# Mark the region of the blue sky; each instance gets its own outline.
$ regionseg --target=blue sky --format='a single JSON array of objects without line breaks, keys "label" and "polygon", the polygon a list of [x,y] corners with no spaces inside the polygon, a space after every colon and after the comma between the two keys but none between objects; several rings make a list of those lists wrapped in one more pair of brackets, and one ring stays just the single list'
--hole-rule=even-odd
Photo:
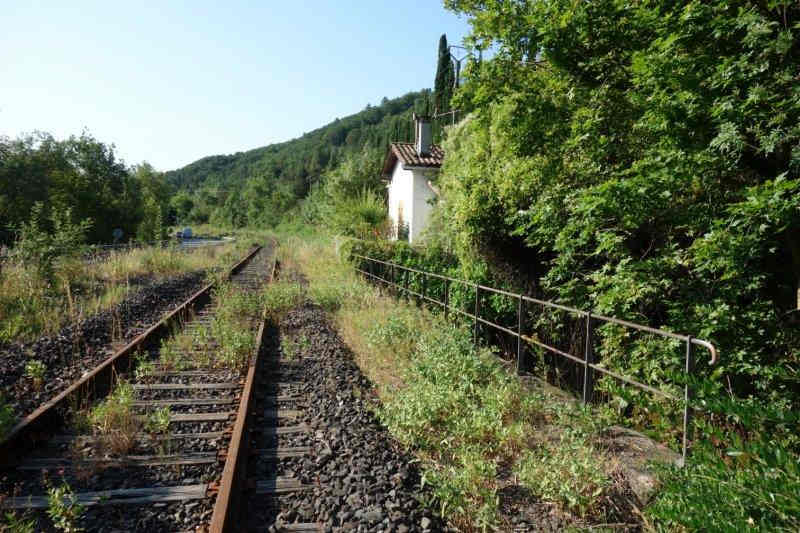
[{"label": "blue sky", "polygon": [[0,19],[0,134],[12,137],[35,130],[48,131],[60,139],[86,129],[101,141],[116,144],[117,152],[129,165],[146,160],[162,171],[177,168],[206,155],[235,152],[287,140],[381,100],[433,85],[439,36],[446,32],[450,44],[459,44],[469,30],[467,21],[444,9],[438,0],[408,0],[403,2],[380,0],[266,0],[246,2],[4,2]]}]

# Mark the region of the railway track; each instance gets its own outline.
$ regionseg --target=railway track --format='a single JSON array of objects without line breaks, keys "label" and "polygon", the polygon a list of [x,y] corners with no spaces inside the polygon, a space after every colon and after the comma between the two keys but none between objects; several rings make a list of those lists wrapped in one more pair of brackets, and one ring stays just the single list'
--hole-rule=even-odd
[{"label": "railway track", "polygon": [[248,373],[248,382],[253,386],[244,390],[240,414],[231,440],[234,445],[229,453],[210,527],[212,533],[252,530],[291,532],[313,532],[326,530],[323,523],[301,519],[288,524],[279,518],[293,494],[313,490],[315,485],[302,482],[298,472],[293,466],[297,461],[312,461],[316,456],[315,432],[302,420],[308,407],[307,391],[312,385],[304,381],[304,367],[312,361],[304,353],[290,358],[280,350],[277,325],[264,323],[259,337],[262,341],[260,357],[253,360]]},{"label": "railway track", "polygon": [[[196,531],[216,528],[213,518],[233,508],[242,488],[234,483],[245,433],[259,361],[249,344],[244,376],[241,365],[220,364],[232,348],[243,342],[242,332],[223,329],[219,301],[213,301],[209,285],[153,327],[18,424],[0,446],[0,461],[4,468],[0,485],[0,507],[24,520],[33,520],[37,530],[50,530],[58,520],[65,520],[86,531]],[[275,265],[273,245],[252,252],[231,270],[229,297],[257,290],[271,278]],[[265,325],[263,319],[254,315],[247,323],[257,351],[261,344]],[[100,405],[95,400],[108,396]]]}]

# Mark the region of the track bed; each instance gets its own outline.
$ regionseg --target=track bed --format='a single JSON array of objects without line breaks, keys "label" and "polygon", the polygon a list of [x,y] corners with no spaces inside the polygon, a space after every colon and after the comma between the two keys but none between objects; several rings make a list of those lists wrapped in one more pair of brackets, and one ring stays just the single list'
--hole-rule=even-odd
[{"label": "track bed", "polygon": [[[209,521],[217,495],[216,486],[221,475],[244,381],[241,370],[207,363],[216,359],[207,356],[220,348],[211,324],[216,314],[216,301],[194,311],[181,325],[181,329],[205,341],[203,345],[187,347],[183,353],[173,346],[151,349],[149,358],[138,355],[136,369],[120,376],[130,395],[129,401],[133,416],[142,425],[133,438],[120,445],[120,437],[93,434],[74,422],[65,423],[65,428],[15,460],[4,472],[0,492],[7,496],[0,505],[36,521],[36,531],[56,530],[47,514],[49,488],[68,484],[85,510],[74,524],[86,531],[191,531],[204,528]],[[274,249],[269,246],[256,254],[230,278],[239,291],[255,291],[267,282],[274,267]],[[169,349],[172,357],[179,356],[181,363],[177,367],[164,358],[164,351]],[[252,329],[258,330],[259,320],[252,319]],[[159,422],[157,431],[150,427],[152,420]],[[66,411],[63,416],[74,416],[77,411]]]}]

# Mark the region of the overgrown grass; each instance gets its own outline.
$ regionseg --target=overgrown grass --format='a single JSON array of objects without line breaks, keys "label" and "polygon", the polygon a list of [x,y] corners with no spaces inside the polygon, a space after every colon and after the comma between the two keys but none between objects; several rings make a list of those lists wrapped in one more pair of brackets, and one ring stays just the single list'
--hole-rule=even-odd
[{"label": "overgrown grass", "polygon": [[377,386],[382,401],[377,413],[395,437],[420,457],[426,483],[433,487],[434,501],[427,502],[462,530],[487,529],[499,525],[499,491],[506,485],[518,483],[531,490],[536,498],[556,505],[578,517],[602,519],[601,496],[609,488],[615,464],[603,452],[596,439],[604,418],[593,418],[581,406],[552,396],[543,390],[527,390],[488,348],[474,349],[470,333],[410,304],[384,296],[355,276],[350,265],[342,262],[331,243],[321,239],[306,241],[290,240],[281,250],[282,261],[297,264],[309,279],[309,297],[331,313],[343,337],[355,353],[359,366]]},{"label": "overgrown grass", "polygon": [[160,248],[155,247],[123,252],[113,252],[101,262],[88,263],[76,258],[66,258],[55,261],[52,273],[45,276],[30,266],[12,260],[3,263],[0,269],[0,341],[29,341],[43,334],[52,334],[65,324],[112,307],[123,300],[136,286],[136,281],[145,278],[160,278],[188,272],[226,267],[242,254],[249,243],[240,241],[233,244],[195,249],[190,252],[182,251],[174,247]]}]

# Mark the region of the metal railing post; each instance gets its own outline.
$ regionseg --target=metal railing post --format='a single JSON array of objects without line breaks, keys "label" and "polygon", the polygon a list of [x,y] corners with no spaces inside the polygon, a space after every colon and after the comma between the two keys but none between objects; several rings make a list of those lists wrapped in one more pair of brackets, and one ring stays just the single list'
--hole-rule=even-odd
[{"label": "metal railing post", "polygon": [[517,334],[517,374],[520,375],[523,373],[522,348],[522,339],[523,331],[522,333],[523,315],[523,299],[521,293],[518,296],[518,307],[517,311],[518,315]]},{"label": "metal railing post", "polygon": [[421,294],[422,294],[421,301],[421,305],[424,305],[426,300],[427,279],[427,275],[426,274],[422,274],[422,281]]},{"label": "metal railing post", "polygon": [[585,346],[584,360],[583,393],[582,401],[584,405],[588,404],[592,402],[594,383],[594,375],[593,370],[589,365],[593,363],[592,328],[592,312],[587,312],[586,317]]},{"label": "metal railing post", "polygon": [[476,283],[475,288],[475,294],[474,317],[474,345],[476,349],[478,346],[478,339],[479,323],[478,319],[480,308],[480,294],[479,292],[480,288]]},{"label": "metal railing post", "polygon": [[449,280],[445,278],[444,283],[444,315],[446,321],[448,319],[449,303]]},{"label": "metal railing post", "polygon": [[405,270],[404,271],[404,291],[406,299],[409,300],[409,271]]},{"label": "metal railing post", "polygon": [[692,338],[691,335],[687,337],[686,344],[685,375],[686,381],[684,388],[684,403],[683,426],[682,461],[684,467],[690,451],[690,443],[692,439],[692,432],[693,426],[692,422],[693,414],[693,410],[690,404],[692,397],[692,392],[689,381],[691,378],[694,368],[694,360],[692,346]]}]

